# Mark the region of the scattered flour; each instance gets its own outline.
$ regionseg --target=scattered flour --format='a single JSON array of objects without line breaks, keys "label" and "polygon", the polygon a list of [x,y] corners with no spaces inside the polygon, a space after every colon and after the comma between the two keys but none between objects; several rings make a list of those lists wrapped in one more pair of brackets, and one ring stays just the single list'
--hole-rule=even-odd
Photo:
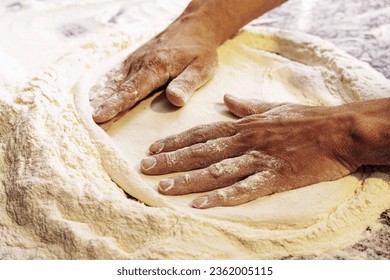
[{"label": "scattered flour", "polygon": [[[129,142],[125,148],[115,140],[114,130],[126,123],[134,123],[136,133],[147,135],[155,128],[133,119],[145,108],[160,111],[166,116],[167,105],[157,96],[140,103],[137,108],[115,123],[108,132],[112,139],[92,121],[88,94],[98,77],[120,60],[130,51],[163,27],[161,23],[147,23],[152,16],[163,16],[158,1],[89,1],[84,5],[75,3],[59,8],[60,4],[32,10],[21,10],[1,17],[0,34],[9,26],[21,32],[30,31],[31,40],[37,43],[30,46],[38,58],[32,57],[27,69],[18,71],[3,63],[0,67],[0,259],[47,259],[151,259],[276,258],[315,255],[344,247],[356,242],[366,227],[376,221],[382,211],[390,207],[390,175],[384,172],[358,173],[334,182],[328,182],[265,198],[243,205],[240,210],[221,208],[203,211],[190,208],[187,202],[190,198],[167,197],[157,194],[155,181],[160,177],[150,178],[139,174],[139,158],[146,156],[147,146],[157,139],[150,139],[139,150]],[[259,96],[268,102],[288,101],[292,102],[329,105],[389,95],[389,81],[366,65],[339,51],[331,44],[306,35],[273,30],[261,30],[256,34],[245,32],[219,49],[221,68],[214,80],[196,94],[190,104],[205,91],[217,88],[222,84],[235,88],[244,84],[247,89],[252,87],[264,92],[252,91],[251,96]],[[264,62],[264,58],[270,58],[281,65],[288,59],[290,66],[270,69],[260,82],[267,81],[260,90],[250,79],[238,82],[224,78],[240,62],[245,74]],[[73,39],[69,42],[54,35],[60,22],[65,21],[70,14],[91,28],[99,23],[104,26],[93,34]],[[11,49],[12,43],[0,46],[0,57],[6,57],[17,66],[28,65],[29,58],[18,56],[26,50]],[[170,122],[170,129],[154,132],[161,136],[180,131],[193,123]],[[127,9],[123,17],[114,21],[124,23],[117,26],[109,26],[108,10],[117,15],[120,8]],[[180,3],[169,8],[177,12],[160,19],[169,22],[186,4],[175,0]],[[218,108],[213,96],[206,105],[207,112],[214,115]],[[278,88],[269,95],[267,91],[285,83],[292,85],[293,90]],[[59,47],[47,55],[38,49],[46,47]],[[193,118],[200,122],[205,112],[200,110]],[[17,45],[19,39],[11,37],[10,41]],[[127,139],[133,140],[134,133],[130,132]],[[49,19],[48,14],[62,16]],[[11,23],[23,18],[16,26]],[[313,79],[323,82],[313,85]],[[318,95],[312,96],[314,86]],[[246,55],[251,62],[243,62]],[[128,197],[125,192],[140,201]],[[63,44],[70,48],[60,48]],[[294,88],[294,83],[302,86]]]}]

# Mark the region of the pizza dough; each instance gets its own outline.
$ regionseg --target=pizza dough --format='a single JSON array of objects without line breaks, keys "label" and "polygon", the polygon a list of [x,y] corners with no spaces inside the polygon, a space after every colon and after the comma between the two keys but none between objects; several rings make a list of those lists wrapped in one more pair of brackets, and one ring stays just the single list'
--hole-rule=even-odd
[{"label": "pizza dough", "polygon": [[[153,36],[182,11],[186,1],[172,1],[168,7],[165,1],[146,0],[118,1],[91,0],[82,2],[70,0],[46,4],[33,0],[28,7],[7,13],[0,9],[0,36],[7,39],[0,46],[0,250],[0,258],[30,259],[276,259],[292,256],[319,256],[355,243],[366,228],[376,221],[383,210],[390,208],[389,171],[379,170],[357,173],[334,182],[328,182],[262,198],[238,207],[197,210],[188,206],[189,196],[177,197],[162,196],[155,190],[157,178],[139,174],[139,160],[147,155],[147,147],[156,139],[188,128],[196,124],[229,118],[221,98],[225,91],[243,97],[254,97],[267,101],[289,101],[298,103],[332,105],[356,100],[389,96],[389,81],[365,64],[336,49],[333,45],[317,38],[298,33],[260,28],[256,34],[245,32],[219,49],[220,66],[214,80],[198,91],[187,106],[179,110],[173,110],[162,96],[155,95],[139,104],[135,109],[113,124],[107,133],[92,121],[89,99],[90,90],[103,74],[121,61],[140,44]],[[161,121],[158,127],[152,121],[157,115]]]},{"label": "pizza dough", "polygon": [[[130,195],[151,206],[169,208],[188,216],[222,227],[225,234],[233,235],[247,244],[253,249],[263,245],[272,256],[294,249],[294,255],[301,251],[327,250],[350,243],[367,226],[367,222],[389,206],[389,174],[380,172],[365,173],[359,172],[336,181],[321,183],[287,192],[271,195],[236,207],[219,207],[203,210],[191,208],[190,201],[199,194],[193,194],[181,196],[165,196],[158,193],[156,189],[159,180],[168,176],[146,176],[139,172],[139,161],[146,156],[150,144],[160,138],[189,128],[195,125],[223,120],[231,118],[221,101],[224,93],[229,92],[241,97],[256,98],[269,102],[290,102],[317,105],[335,105],[358,100],[389,96],[389,81],[366,65],[338,50],[331,44],[311,36],[298,33],[267,29],[254,32],[244,32],[222,46],[219,50],[219,66],[216,76],[193,96],[189,104],[180,109],[172,107],[165,99],[161,92],[143,101],[120,119],[110,124],[106,134],[100,130],[97,138],[111,145],[122,162],[121,168],[116,164],[107,160],[105,166],[112,179]],[[122,53],[103,64],[100,72],[87,75],[89,83],[81,83],[79,90],[83,94],[89,91],[98,78],[126,57]],[[90,110],[87,117],[90,129],[95,125],[91,123]],[[266,257],[271,255],[257,252],[257,256]],[[89,109],[85,107],[79,112],[85,112]]]},{"label": "pizza dough", "polygon": [[[127,163],[132,174],[138,177],[143,191],[138,194],[132,193],[133,183],[121,186],[131,195],[152,206],[165,206],[184,213],[219,220],[224,220],[257,228],[278,229],[295,229],[308,227],[322,222],[326,222],[338,207],[350,199],[362,185],[365,175],[357,173],[332,182],[325,182],[302,188],[261,198],[245,204],[233,207],[217,207],[205,210],[191,208],[191,201],[201,194],[193,194],[178,196],[165,196],[158,193],[157,188],[159,180],[173,175],[155,176],[147,176],[139,172],[139,162],[147,156],[149,145],[160,138],[186,130],[196,125],[232,119],[222,102],[224,93],[231,93],[243,98],[254,98],[269,102],[287,102],[314,105],[330,106],[372,97],[373,92],[378,97],[386,95],[388,89],[383,84],[375,85],[378,89],[374,91],[369,83],[360,82],[356,79],[340,82],[340,75],[349,75],[348,69],[354,69],[352,75],[358,74],[357,61],[334,50],[334,57],[320,56],[332,46],[315,38],[300,34],[266,31],[255,33],[245,31],[219,48],[219,66],[215,77],[207,84],[196,92],[189,104],[180,109],[170,105],[162,91],[145,100],[109,126],[107,133],[120,151],[123,158]],[[351,60],[341,69],[331,64],[345,63],[345,59]],[[104,71],[116,64],[105,63]],[[92,90],[91,95],[97,94]]]}]

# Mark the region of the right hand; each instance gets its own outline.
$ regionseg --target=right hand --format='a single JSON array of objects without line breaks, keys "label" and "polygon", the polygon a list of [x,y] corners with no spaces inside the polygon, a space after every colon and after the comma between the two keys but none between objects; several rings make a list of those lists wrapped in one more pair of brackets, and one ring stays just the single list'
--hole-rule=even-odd
[{"label": "right hand", "polygon": [[139,48],[127,58],[120,69],[114,69],[106,75],[106,82],[103,87],[96,89],[98,97],[100,92],[104,92],[108,97],[103,102],[95,98],[90,101],[94,108],[93,118],[96,123],[102,123],[111,119],[121,112],[130,108],[143,99],[156,89],[168,84],[166,90],[166,96],[173,105],[182,106],[187,102],[194,91],[206,83],[213,76],[217,63],[217,54],[216,50],[218,45],[207,28],[198,26],[199,21],[193,21],[188,18],[179,18],[161,33]]},{"label": "right hand", "polygon": [[[197,208],[207,208],[219,206],[235,206],[273,193],[287,191],[319,182],[335,180],[354,172],[363,162],[360,156],[364,154],[364,146],[376,138],[377,131],[370,128],[367,133],[360,131],[360,126],[373,123],[371,118],[360,114],[361,108],[374,108],[372,104],[361,102],[332,107],[311,106],[283,103],[278,104],[266,103],[256,100],[241,100],[228,95],[225,98],[225,103],[232,113],[243,118],[236,121],[221,122],[198,126],[176,135],[169,136],[152,144],[149,149],[151,156],[142,160],[141,169],[144,174],[153,175],[167,174],[177,172],[193,171],[168,178],[159,182],[159,192],[168,195],[179,195],[212,191],[193,200],[192,205]],[[389,162],[390,157],[382,156],[382,160],[376,155],[385,153],[388,144],[384,143],[367,155],[377,158],[379,164]],[[378,116],[381,110],[373,110],[373,116]],[[388,107],[381,109],[384,114]],[[370,141],[362,143],[363,138]]]}]

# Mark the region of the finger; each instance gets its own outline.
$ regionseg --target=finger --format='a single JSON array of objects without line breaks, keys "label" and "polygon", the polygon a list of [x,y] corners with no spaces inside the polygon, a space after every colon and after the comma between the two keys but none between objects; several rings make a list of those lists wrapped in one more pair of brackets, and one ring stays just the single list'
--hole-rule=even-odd
[{"label": "finger", "polygon": [[92,108],[93,112],[93,116],[95,116],[97,111],[99,110],[103,103],[107,102],[116,92],[117,90],[117,86],[109,86],[100,84],[93,87],[92,87],[89,94],[90,96],[90,103],[89,103]]},{"label": "finger", "polygon": [[210,80],[215,71],[217,63],[216,57],[211,64],[208,60],[207,62],[198,58],[192,63],[177,77],[170,82],[166,90],[166,94],[168,99],[173,105],[181,107],[189,100],[191,96],[196,90],[202,86],[209,80]]},{"label": "finger", "polygon": [[226,159],[218,163],[212,165],[204,169],[163,180],[159,183],[159,192],[166,195],[179,195],[191,193],[208,191],[223,187],[228,186],[250,175],[255,173],[264,166],[263,162],[265,158],[260,152],[253,152],[234,158]]},{"label": "finger", "polygon": [[194,144],[206,142],[208,140],[225,137],[231,136],[235,134],[237,130],[233,122],[216,122],[216,123],[205,125],[200,125],[178,134],[170,136],[155,142],[149,147],[150,154],[155,154],[163,152],[168,152],[177,150],[181,148],[188,147]]},{"label": "finger", "polygon": [[138,91],[128,92],[123,91],[121,92],[116,92],[107,100],[96,109],[93,115],[93,120],[97,123],[103,123],[115,117],[119,113],[128,108],[129,108],[136,103],[137,99]]},{"label": "finger", "polygon": [[253,99],[241,99],[237,98],[227,93],[224,97],[224,101],[226,105],[233,114],[239,117],[243,117],[255,114],[260,114],[272,109],[279,107],[287,103],[266,103],[259,100]]},{"label": "finger", "polygon": [[129,66],[125,63],[120,63],[100,78],[94,86],[90,90],[89,94],[90,104],[95,112],[106,100],[107,100],[114,94],[116,93],[118,88],[124,81],[126,77],[129,70]]},{"label": "finger", "polygon": [[269,195],[276,192],[278,185],[283,183],[274,171],[270,170],[265,170],[248,177],[247,178],[228,187],[212,192],[211,194],[194,199],[192,203],[193,207],[202,209],[219,206],[233,206],[245,203],[263,196]]},{"label": "finger", "polygon": [[197,144],[171,152],[164,153],[149,157],[141,161],[141,169],[143,173],[150,175],[164,174],[181,171],[186,171],[206,167],[212,164],[220,161],[224,159],[237,156],[246,152],[245,144],[236,136],[231,137],[220,138],[203,143]]},{"label": "finger", "polygon": [[119,86],[117,93],[113,95],[95,111],[93,118],[96,123],[100,123],[105,122],[116,116],[119,113],[132,107],[138,101],[143,99],[155,89],[165,84],[170,76],[162,71],[144,67],[135,74],[128,80]]}]

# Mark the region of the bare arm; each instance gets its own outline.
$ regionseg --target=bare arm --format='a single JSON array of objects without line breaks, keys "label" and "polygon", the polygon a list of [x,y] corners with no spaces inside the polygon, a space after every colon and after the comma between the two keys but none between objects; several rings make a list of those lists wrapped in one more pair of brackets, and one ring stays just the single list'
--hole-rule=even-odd
[{"label": "bare arm", "polygon": [[127,58],[120,70],[107,76],[107,83],[96,91],[108,92],[109,98],[100,103],[92,101],[94,109],[94,120],[98,123],[106,122],[121,112],[130,108],[147,96],[154,90],[167,84],[166,94],[170,102],[177,106],[182,106],[187,102],[194,91],[206,83],[213,75],[217,64],[217,47],[234,34],[244,25],[256,17],[281,4],[283,0],[193,0],[181,15],[162,32],[138,49]]},{"label": "bare arm", "polygon": [[181,16],[174,22],[191,21],[195,24],[195,28],[199,28],[199,25],[203,25],[205,31],[211,40],[215,41],[218,46],[235,34],[239,29],[252,20],[257,17],[278,6],[288,0],[246,0],[242,1],[232,0],[193,0],[185,10]]}]

